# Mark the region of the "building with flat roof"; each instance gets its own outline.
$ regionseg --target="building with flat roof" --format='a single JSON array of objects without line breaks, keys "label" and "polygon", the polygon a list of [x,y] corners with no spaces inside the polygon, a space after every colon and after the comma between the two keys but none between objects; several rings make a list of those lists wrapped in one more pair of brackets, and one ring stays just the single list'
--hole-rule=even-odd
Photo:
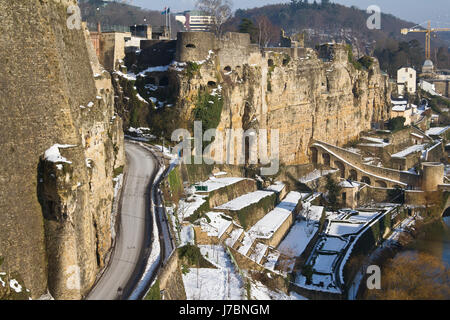
[{"label": "building with flat roof", "polygon": [[212,26],[214,25],[215,18],[203,12],[199,11],[186,11],[176,15],[176,20],[180,22],[184,25],[185,31],[204,31],[202,32],[210,31]]}]

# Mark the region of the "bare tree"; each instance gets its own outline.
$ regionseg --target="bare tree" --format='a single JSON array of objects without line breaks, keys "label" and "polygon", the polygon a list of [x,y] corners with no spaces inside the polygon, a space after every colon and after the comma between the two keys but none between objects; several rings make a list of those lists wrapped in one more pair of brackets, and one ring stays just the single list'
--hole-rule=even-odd
[{"label": "bare tree", "polygon": [[197,0],[196,6],[198,10],[203,12],[208,15],[213,17],[213,30],[216,34],[220,36],[222,31],[222,27],[225,22],[231,17],[232,13],[232,0]]},{"label": "bare tree", "polygon": [[259,34],[259,45],[263,47],[267,47],[271,41],[274,41],[279,34],[280,31],[279,31],[277,27],[273,25],[271,21],[266,17],[268,16],[257,16],[256,21],[258,26]]}]

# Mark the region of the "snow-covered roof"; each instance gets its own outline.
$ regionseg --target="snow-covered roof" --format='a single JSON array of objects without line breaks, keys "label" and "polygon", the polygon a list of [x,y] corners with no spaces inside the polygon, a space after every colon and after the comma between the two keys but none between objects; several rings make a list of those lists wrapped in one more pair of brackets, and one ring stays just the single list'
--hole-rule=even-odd
[{"label": "snow-covered roof", "polygon": [[393,158],[404,158],[413,153],[421,151],[425,148],[426,144],[421,144],[419,145],[414,145],[407,148],[399,152],[392,155]]},{"label": "snow-covered roof", "polygon": [[428,130],[426,132],[427,135],[436,136],[438,136],[446,132],[450,127],[448,126],[446,127],[435,127],[431,128]]}]

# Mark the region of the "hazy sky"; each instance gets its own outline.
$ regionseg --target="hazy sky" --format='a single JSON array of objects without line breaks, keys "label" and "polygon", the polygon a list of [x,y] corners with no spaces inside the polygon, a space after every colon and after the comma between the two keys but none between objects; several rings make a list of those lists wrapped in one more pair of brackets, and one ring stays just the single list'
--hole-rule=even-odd
[{"label": "hazy sky", "polygon": [[[450,0],[331,0],[331,1],[349,6],[354,5],[362,9],[366,9],[370,5],[374,4],[380,6],[381,10],[386,13],[390,13],[403,19],[417,23],[421,23],[430,19],[434,21],[434,26],[450,27]],[[196,0],[131,0],[132,4],[143,7],[156,10],[163,10],[165,6],[170,6],[173,11],[182,11],[194,8]],[[233,0],[234,4],[234,9],[243,8],[249,8],[261,6],[267,4],[276,3],[291,2],[288,0]]]}]

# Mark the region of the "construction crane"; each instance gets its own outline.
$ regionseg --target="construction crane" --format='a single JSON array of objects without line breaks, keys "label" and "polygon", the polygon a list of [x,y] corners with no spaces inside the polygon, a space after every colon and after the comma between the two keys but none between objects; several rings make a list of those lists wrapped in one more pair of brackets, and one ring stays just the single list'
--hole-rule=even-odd
[{"label": "construction crane", "polygon": [[450,31],[450,28],[431,28],[431,21],[428,21],[428,28],[426,29],[419,29],[413,28],[409,29],[407,28],[401,29],[401,33],[405,35],[409,33],[426,33],[426,47],[425,52],[426,56],[426,60],[431,60],[431,37],[433,32],[437,32]]}]

